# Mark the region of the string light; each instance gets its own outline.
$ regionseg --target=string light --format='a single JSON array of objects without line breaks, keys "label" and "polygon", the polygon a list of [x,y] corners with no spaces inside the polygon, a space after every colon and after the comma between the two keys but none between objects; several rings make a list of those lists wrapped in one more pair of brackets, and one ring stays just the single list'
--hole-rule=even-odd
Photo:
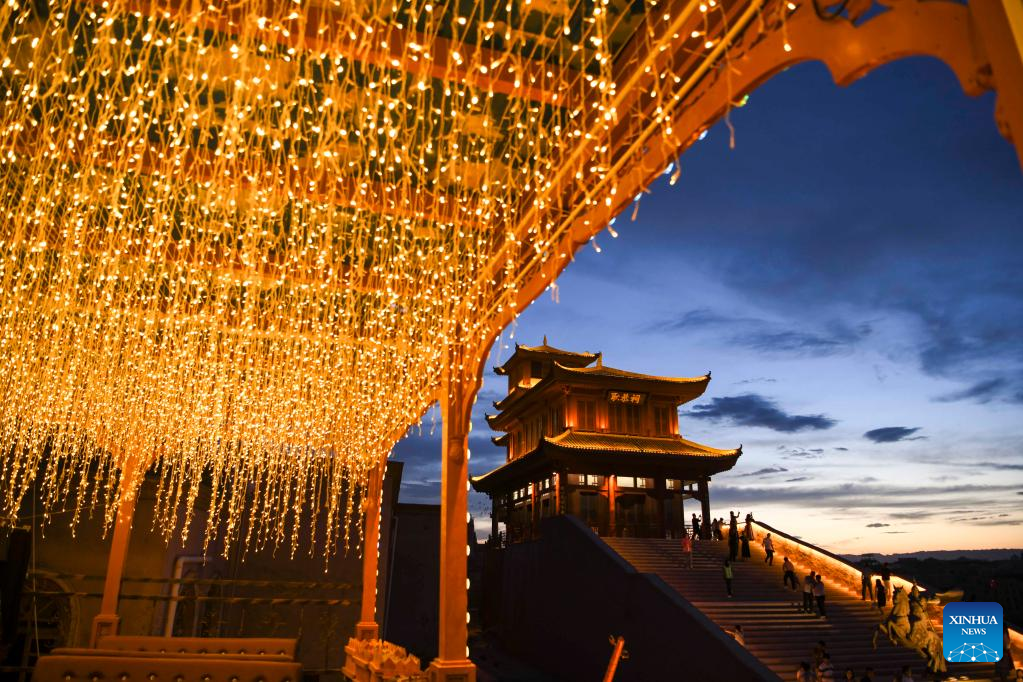
[{"label": "string light", "polygon": [[[0,384],[4,401],[0,417],[2,514],[13,518],[34,481],[39,481],[46,510],[67,509],[73,521],[99,507],[111,523],[120,500],[132,497],[146,474],[156,477],[156,525],[170,538],[188,528],[203,484],[209,484],[208,541],[224,531],[223,546],[295,546],[312,510],[325,510],[327,522],[320,544],[329,555],[357,535],[369,477],[402,434],[435,399],[451,346],[477,343],[491,335],[493,311],[515,309],[522,276],[563,255],[557,241],[578,207],[611,206],[622,162],[611,142],[622,123],[650,125],[642,110],[619,112],[631,100],[615,78],[625,73],[630,89],[653,100],[654,122],[667,137],[684,73],[666,57],[634,72],[614,61],[644,16],[603,1],[545,3],[514,13],[511,4],[478,5],[468,17],[452,2],[268,3],[256,0],[196,5],[178,0],[54,0],[0,5],[0,25],[8,27],[0,52],[0,218]],[[703,3],[687,8],[674,39],[703,38],[708,49],[721,41]],[[673,26],[677,19],[651,5],[647,12]]]}]

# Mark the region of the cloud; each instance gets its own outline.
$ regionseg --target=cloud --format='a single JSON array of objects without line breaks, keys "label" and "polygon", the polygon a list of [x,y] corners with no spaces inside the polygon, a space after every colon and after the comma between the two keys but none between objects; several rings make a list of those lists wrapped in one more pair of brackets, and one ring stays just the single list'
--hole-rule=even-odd
[{"label": "cloud", "polygon": [[874,522],[876,523],[871,523],[866,525],[866,527],[871,528],[877,528],[888,527],[891,525],[886,523],[882,523]]},{"label": "cloud", "polygon": [[848,351],[854,345],[864,339],[872,333],[872,327],[866,323],[853,327],[837,321],[831,321],[826,325],[826,329],[820,332],[800,330],[776,330],[768,328],[741,333],[732,337],[732,344],[746,347],[760,352],[786,354],[817,356],[829,356]]},{"label": "cloud", "polygon": [[736,382],[735,381],[735,385],[744,385],[756,383],[777,383],[777,379],[765,377],[756,377],[752,378],[746,379]]},{"label": "cloud", "polygon": [[915,487],[898,485],[846,483],[837,485],[793,486],[734,486],[722,484],[717,485],[714,494],[721,504],[782,504],[809,507],[837,507],[855,509],[905,509],[901,512],[885,513],[893,518],[914,519],[938,514],[947,515],[978,499],[985,499],[986,509],[991,512],[1016,511],[1019,503],[1014,499],[1007,499],[1008,493],[1018,491],[1018,485],[993,485],[953,484],[945,486],[930,485]]},{"label": "cloud", "polygon": [[843,447],[835,447],[834,449],[837,451],[846,452],[850,449],[849,448]]},{"label": "cloud", "polygon": [[786,483],[799,482],[810,480],[810,477],[804,476],[799,476],[801,477],[797,477],[785,480]]},{"label": "cloud", "polygon": [[824,451],[820,448],[813,448],[809,449],[799,448],[788,448],[782,445],[777,448],[782,454],[782,459],[820,459]]},{"label": "cloud", "polygon": [[1023,464],[1012,464],[993,462],[980,462],[969,466],[973,468],[980,468],[982,467],[996,470],[1015,471],[1023,471]]},{"label": "cloud", "polygon": [[792,329],[783,323],[752,317],[724,315],[705,307],[688,311],[676,317],[656,321],[647,327],[646,331],[664,333],[711,330],[732,334],[727,338],[730,345],[744,347],[758,352],[806,356],[828,356],[845,352],[872,334],[873,330],[869,322],[853,326],[839,320],[831,320],[822,322],[819,329]]},{"label": "cloud", "polygon": [[688,414],[692,417],[717,422],[726,421],[738,426],[758,426],[784,433],[791,433],[803,431],[829,429],[838,422],[821,414],[811,415],[796,415],[790,414],[779,408],[775,402],[758,394],[749,393],[735,396],[714,398],[709,405],[695,406]]},{"label": "cloud", "polygon": [[908,440],[918,440],[926,438],[922,436],[910,437],[915,433],[920,430],[920,427],[910,427],[897,426],[893,427],[884,427],[871,430],[863,434],[864,437],[876,443],[890,443]]},{"label": "cloud", "polygon": [[973,401],[980,403],[987,403],[998,396],[1006,386],[1007,382],[1005,378],[1001,377],[978,382],[963,390],[939,396],[933,400],[937,402]]},{"label": "cloud", "polygon": [[762,468],[756,471],[743,474],[739,477],[746,477],[770,475],[771,474],[787,472],[786,468],[779,466],[771,467]]}]

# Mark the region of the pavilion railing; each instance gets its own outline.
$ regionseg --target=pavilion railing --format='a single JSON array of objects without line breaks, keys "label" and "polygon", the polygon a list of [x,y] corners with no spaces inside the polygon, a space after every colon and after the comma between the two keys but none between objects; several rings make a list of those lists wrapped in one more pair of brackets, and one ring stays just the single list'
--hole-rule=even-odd
[{"label": "pavilion railing", "polygon": [[[305,673],[326,680],[340,680],[343,661],[337,642],[343,642],[349,637],[358,614],[359,596],[349,583],[257,580],[216,578],[170,578],[126,577],[120,598],[122,610],[133,616],[122,621],[122,634],[153,634],[189,637],[296,637]],[[21,597],[23,621],[20,625],[23,647],[22,654],[8,657],[7,672],[16,673],[22,682],[27,679],[36,658],[55,647],[80,645],[87,619],[81,616],[102,598],[103,576],[36,571],[29,571]],[[40,623],[34,614],[51,614],[55,623]],[[34,641],[37,631],[43,641]]]}]

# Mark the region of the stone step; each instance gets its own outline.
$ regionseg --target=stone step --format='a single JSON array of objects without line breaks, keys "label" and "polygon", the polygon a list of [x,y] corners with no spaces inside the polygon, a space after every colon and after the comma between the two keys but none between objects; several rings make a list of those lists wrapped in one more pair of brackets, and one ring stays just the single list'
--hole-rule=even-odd
[{"label": "stone step", "polygon": [[[861,600],[858,593],[825,583],[827,618],[801,612],[802,598],[801,586],[795,591],[783,585],[780,555],[772,566],[764,562],[764,553],[759,544],[751,545],[751,560],[733,562],[733,599],[727,597],[722,568],[723,561],[728,555],[727,542],[695,542],[692,569],[687,556],[682,553],[677,540],[630,538],[606,538],[606,542],[638,571],[656,574],[724,630],[730,631],[739,623],[743,627],[747,649],[784,679],[792,679],[799,662],[812,660],[812,650],[817,641],[824,639],[838,675],[848,666],[860,674],[867,665],[875,668],[878,680],[889,680],[903,665],[910,665],[919,677],[925,670],[923,659],[914,651],[894,646],[882,637],[875,651],[870,642],[881,616],[873,602]],[[949,664],[949,679],[966,679],[976,682],[994,679],[994,665]],[[797,566],[797,579],[803,575]]]}]

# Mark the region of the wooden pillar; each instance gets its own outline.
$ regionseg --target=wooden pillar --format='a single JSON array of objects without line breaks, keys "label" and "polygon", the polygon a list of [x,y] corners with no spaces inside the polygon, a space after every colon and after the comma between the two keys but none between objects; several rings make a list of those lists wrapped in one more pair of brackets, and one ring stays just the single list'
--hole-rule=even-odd
[{"label": "wooden pillar", "polygon": [[1023,166],[1023,4],[1018,0],[969,0],[970,14],[990,64],[994,85],[997,90],[995,117],[1002,134],[1015,144],[1019,161]]},{"label": "wooden pillar", "polygon": [[471,426],[471,408],[479,383],[478,373],[468,376],[461,365],[469,359],[463,355],[463,348],[450,352],[443,382],[441,399],[443,434],[442,447],[440,583],[439,597],[438,654],[427,670],[430,682],[476,682],[476,668],[468,657],[467,639],[468,575],[467,569],[468,471],[468,436]]},{"label": "wooden pillar", "polygon": [[559,472],[554,472],[554,515],[561,515],[564,513],[562,507],[562,474]]},{"label": "wooden pillar", "polygon": [[531,505],[530,522],[530,539],[537,537],[539,514],[539,503],[540,497],[539,484],[536,480],[530,484],[530,501]]},{"label": "wooden pillar", "polygon": [[491,538],[490,542],[492,546],[500,546],[499,537],[498,499],[498,495],[494,494],[491,498],[492,507],[491,518]]},{"label": "wooden pillar", "polygon": [[709,478],[700,478],[698,484],[699,496],[703,521],[701,524],[701,539],[708,540],[712,538],[710,531],[710,524],[711,514],[709,498]]},{"label": "wooden pillar", "polygon": [[128,548],[138,488],[135,478],[137,464],[134,459],[128,459],[120,475],[120,496],[118,500],[111,547],[109,555],[100,610],[93,620],[89,646],[96,649],[100,636],[117,635],[119,627],[118,605],[119,595]]},{"label": "wooden pillar", "polygon": [[608,509],[609,520],[608,523],[608,535],[615,538],[617,529],[616,516],[616,475],[609,475],[607,478],[608,502],[609,500]]},{"label": "wooden pillar", "polygon": [[658,538],[665,538],[667,528],[666,509],[666,504],[670,499],[666,487],[664,478],[660,476],[655,478],[654,495],[657,507],[657,513],[656,515]]},{"label": "wooden pillar", "polygon": [[364,506],[365,516],[362,581],[362,599],[360,620],[356,625],[356,639],[365,640],[379,639],[379,628],[376,617],[377,585],[381,512],[381,501],[383,478],[386,466],[386,462],[381,462],[370,472]]}]

